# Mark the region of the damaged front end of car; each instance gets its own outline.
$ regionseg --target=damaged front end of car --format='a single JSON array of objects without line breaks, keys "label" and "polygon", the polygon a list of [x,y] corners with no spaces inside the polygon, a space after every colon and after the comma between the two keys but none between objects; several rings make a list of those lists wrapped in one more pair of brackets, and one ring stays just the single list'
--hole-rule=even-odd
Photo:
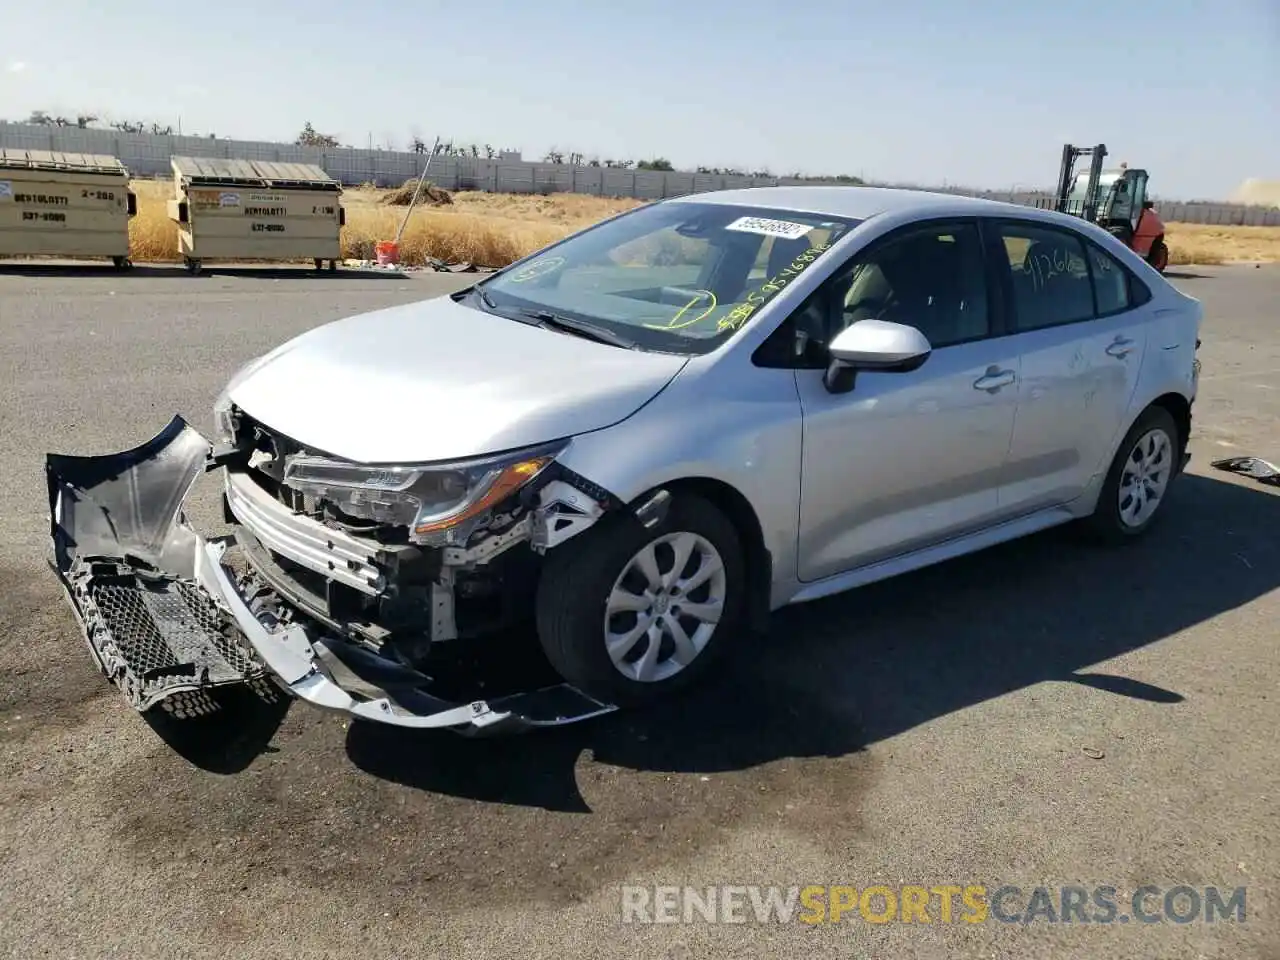
[{"label": "damaged front end of car", "polygon": [[[367,467],[304,448],[240,413],[216,448],[179,416],[139,448],[104,456],[47,455],[46,463],[53,552],[51,561],[99,668],[141,713],[159,708],[180,718],[216,711],[219,688],[247,685],[269,699],[275,687],[316,706],[370,721],[475,734],[566,724],[615,710],[565,683],[549,682],[485,697],[483,681],[470,690],[436,675],[471,640],[508,629],[527,611],[541,555],[618,506],[610,494],[559,465],[554,445],[468,463],[441,466]],[[205,539],[188,524],[182,506],[201,473],[222,470],[224,514],[234,533]]]}]

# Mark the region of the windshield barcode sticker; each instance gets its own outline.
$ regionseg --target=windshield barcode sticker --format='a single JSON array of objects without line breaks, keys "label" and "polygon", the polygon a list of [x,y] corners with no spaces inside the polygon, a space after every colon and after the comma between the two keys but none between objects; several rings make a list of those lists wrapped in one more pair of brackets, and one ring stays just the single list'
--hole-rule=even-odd
[{"label": "windshield barcode sticker", "polygon": [[810,225],[781,220],[770,219],[757,217],[741,217],[728,225],[725,229],[793,240],[803,237],[813,229]]}]

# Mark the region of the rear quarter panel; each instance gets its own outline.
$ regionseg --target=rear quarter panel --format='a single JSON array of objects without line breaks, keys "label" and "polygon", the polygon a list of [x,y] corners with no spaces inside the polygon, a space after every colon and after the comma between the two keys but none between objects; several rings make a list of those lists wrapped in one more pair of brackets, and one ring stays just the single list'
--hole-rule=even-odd
[{"label": "rear quarter panel", "polygon": [[[1170,394],[1182,396],[1190,404],[1194,403],[1198,385],[1198,377],[1195,367],[1196,347],[1203,316],[1203,308],[1201,302],[1179,292],[1160,277],[1157,283],[1150,283],[1156,295],[1146,309],[1151,312],[1147,324],[1146,343],[1141,371],[1128,413],[1112,441],[1108,464],[1128,430],[1145,409],[1160,397]],[[1106,463],[1101,468],[1105,473]]]}]

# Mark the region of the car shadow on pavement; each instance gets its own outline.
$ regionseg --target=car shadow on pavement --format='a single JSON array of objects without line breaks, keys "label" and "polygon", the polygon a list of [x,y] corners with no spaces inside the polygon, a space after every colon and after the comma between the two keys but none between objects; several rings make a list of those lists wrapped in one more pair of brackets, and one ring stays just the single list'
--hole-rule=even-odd
[{"label": "car shadow on pavement", "polygon": [[1119,547],[1093,546],[1065,527],[821,601],[785,609],[775,614],[767,639],[741,639],[716,679],[673,701],[565,727],[502,739],[474,740],[447,734],[412,734],[363,722],[351,725],[346,742],[350,760],[373,775],[425,790],[494,802],[587,812],[574,774],[584,750],[598,762],[636,771],[724,773],[794,757],[841,757],[955,711],[1040,683],[1067,683],[1159,705],[1180,702],[1185,694],[1096,668],[1097,664],[1164,639],[1252,601],[1280,585],[1280,496],[1240,483],[1187,474],[1171,487],[1168,512],[1143,540]]},{"label": "car shadow on pavement", "polygon": [[157,708],[143,714],[143,719],[168,746],[192,765],[211,773],[232,774],[244,771],[261,755],[278,751],[270,742],[290,709],[290,699],[282,692],[267,700],[247,688],[230,687],[208,693],[219,709],[205,716],[177,718]]}]

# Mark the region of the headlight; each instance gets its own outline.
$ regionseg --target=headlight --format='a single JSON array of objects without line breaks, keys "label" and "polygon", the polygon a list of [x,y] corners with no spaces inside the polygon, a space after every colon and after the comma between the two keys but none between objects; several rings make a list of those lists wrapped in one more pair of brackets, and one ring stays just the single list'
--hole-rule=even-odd
[{"label": "headlight", "polygon": [[440,465],[368,466],[307,455],[295,455],[285,460],[284,484],[304,493],[319,496],[350,517],[409,528],[411,541],[437,546],[464,542],[492,508],[531,481],[567,446],[567,441],[494,457]]}]

